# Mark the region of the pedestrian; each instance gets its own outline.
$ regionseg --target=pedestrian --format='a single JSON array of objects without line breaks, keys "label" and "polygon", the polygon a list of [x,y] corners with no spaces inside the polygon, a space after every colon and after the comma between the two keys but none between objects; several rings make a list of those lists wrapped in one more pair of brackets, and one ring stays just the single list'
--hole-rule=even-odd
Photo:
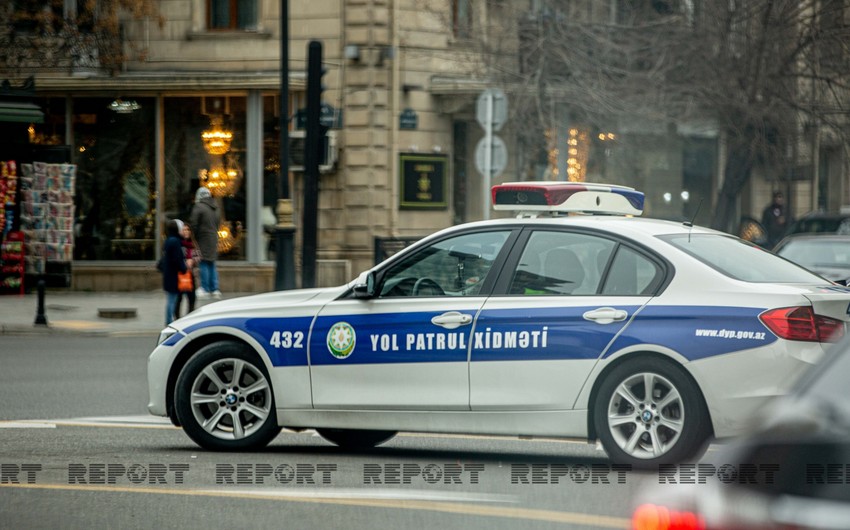
[{"label": "pedestrian", "polygon": [[175,320],[180,317],[180,308],[184,296],[187,300],[188,306],[187,314],[195,310],[196,296],[195,290],[197,285],[195,273],[199,259],[199,253],[195,248],[191,228],[188,224],[178,220],[178,225],[182,225],[181,236],[181,241],[184,258],[187,260],[188,271],[191,279],[191,289],[187,291],[180,289],[177,301],[175,306],[174,317]]},{"label": "pedestrian", "polygon": [[201,258],[199,267],[201,287],[197,291],[197,299],[205,299],[210,297],[221,298],[221,293],[218,284],[218,275],[216,267],[218,237],[219,217],[217,206],[208,189],[204,187],[199,187],[195,195],[195,202],[190,215],[190,224],[194,232]]},{"label": "pedestrian", "polygon": [[789,222],[789,218],[785,204],[783,192],[777,191],[773,193],[772,202],[763,210],[762,217],[762,225],[766,233],[768,248],[773,248],[784,236],[788,228]]},{"label": "pedestrian", "polygon": [[169,220],[166,225],[166,233],[167,237],[159,264],[159,268],[163,278],[163,288],[166,293],[165,324],[170,324],[174,319],[176,304],[179,296],[178,281],[178,273],[185,273],[187,269],[187,261],[184,257],[180,236],[180,226],[177,220]]}]

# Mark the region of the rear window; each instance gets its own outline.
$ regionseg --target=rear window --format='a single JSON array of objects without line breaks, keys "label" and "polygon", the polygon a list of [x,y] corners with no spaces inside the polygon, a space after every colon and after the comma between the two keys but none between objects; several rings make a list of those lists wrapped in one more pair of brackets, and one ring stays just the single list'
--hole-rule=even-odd
[{"label": "rear window", "polygon": [[850,268],[850,241],[834,239],[830,237],[819,236],[815,238],[786,240],[782,247],[774,250],[780,256],[811,269],[826,268]]},{"label": "rear window", "polygon": [[814,217],[812,218],[801,219],[794,223],[789,231],[789,234],[796,233],[833,233],[845,235],[850,233],[850,218],[844,217]]},{"label": "rear window", "polygon": [[717,234],[675,234],[658,237],[725,275],[738,280],[757,283],[824,283],[826,280],[799,266],[746,241],[734,237]]}]

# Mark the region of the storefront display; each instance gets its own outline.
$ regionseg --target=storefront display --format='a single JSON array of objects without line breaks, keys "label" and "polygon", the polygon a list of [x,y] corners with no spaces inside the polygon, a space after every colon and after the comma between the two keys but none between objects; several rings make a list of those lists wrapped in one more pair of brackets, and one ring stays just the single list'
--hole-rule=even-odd
[{"label": "storefront display", "polygon": [[42,162],[35,162],[31,164],[22,164],[21,191],[21,228],[29,244],[25,260],[27,274],[38,275],[58,270],[70,272],[70,265],[73,258],[74,232],[74,195],[77,166],[73,164],[50,164]]},{"label": "storefront display", "polygon": [[25,265],[24,264],[25,257],[24,236],[22,232],[18,231],[11,231],[6,233],[3,242],[0,246],[0,294],[24,294]]},{"label": "storefront display", "polygon": [[24,254],[23,233],[13,230],[15,222],[18,183],[17,170],[17,163],[13,161],[0,161],[0,243],[0,294],[23,294],[24,284]]}]

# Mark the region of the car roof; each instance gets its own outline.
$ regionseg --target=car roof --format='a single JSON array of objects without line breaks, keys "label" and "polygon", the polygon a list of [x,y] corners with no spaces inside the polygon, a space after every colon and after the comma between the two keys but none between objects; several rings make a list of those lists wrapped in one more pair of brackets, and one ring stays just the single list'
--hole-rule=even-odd
[{"label": "car roof", "polygon": [[844,234],[838,234],[827,232],[801,232],[799,233],[790,234],[783,239],[783,242],[789,242],[795,240],[813,240],[834,241],[839,242],[846,241],[850,241],[850,235]]},{"label": "car roof", "polygon": [[810,212],[800,217],[800,220],[809,219],[839,219],[850,218],[850,213],[831,212],[817,211],[815,212]]},{"label": "car roof", "polygon": [[685,223],[661,219],[645,217],[635,217],[608,215],[569,215],[571,216],[524,218],[503,218],[468,223],[462,226],[472,228],[481,228],[508,225],[518,225],[541,226],[550,225],[554,227],[561,226],[595,228],[614,232],[647,235],[654,236],[667,234],[686,233],[714,234],[729,236],[729,234],[700,226],[691,226]]}]

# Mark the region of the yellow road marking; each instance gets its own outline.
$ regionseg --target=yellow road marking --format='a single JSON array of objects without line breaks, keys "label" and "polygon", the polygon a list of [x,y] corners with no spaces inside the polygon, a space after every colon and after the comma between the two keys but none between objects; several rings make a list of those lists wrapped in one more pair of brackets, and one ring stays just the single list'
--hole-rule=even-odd
[{"label": "yellow road marking", "polygon": [[219,497],[306,503],[414,510],[467,515],[542,521],[602,528],[614,528],[623,529],[629,527],[629,520],[624,518],[590,514],[537,509],[504,507],[458,503],[401,499],[324,498],[312,497],[283,497],[271,494],[251,493],[244,493],[236,491],[207,491],[135,487],[47,484],[0,484],[0,487],[21,489],[77,491],[123,493],[139,493],[204,497]]}]

